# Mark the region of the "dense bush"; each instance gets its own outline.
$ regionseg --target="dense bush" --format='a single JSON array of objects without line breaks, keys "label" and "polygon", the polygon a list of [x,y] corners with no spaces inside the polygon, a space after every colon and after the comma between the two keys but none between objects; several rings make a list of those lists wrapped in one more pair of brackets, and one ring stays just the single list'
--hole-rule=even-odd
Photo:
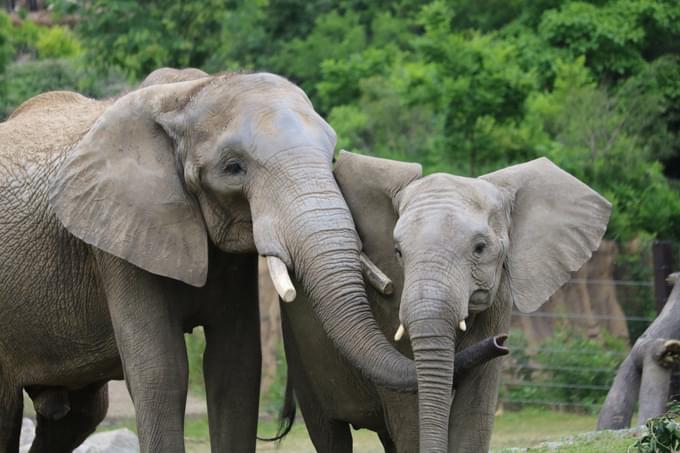
[{"label": "dense bush", "polygon": [[5,13],[0,11],[0,74],[11,60],[13,52],[13,47],[11,38],[12,34],[12,26],[9,17]]},{"label": "dense bush", "polygon": [[26,99],[46,91],[57,90],[66,90],[79,92],[90,97],[101,98],[112,96],[119,94],[129,86],[123,77],[115,72],[103,73],[103,74],[87,68],[78,60],[70,59],[46,59],[34,61],[20,62],[10,64],[4,74],[0,75],[0,85],[6,86],[6,94],[0,98],[0,119],[5,118],[20,104]]},{"label": "dense bush", "polygon": [[680,451],[680,404],[675,401],[669,403],[669,407],[666,413],[661,416],[653,418],[647,421],[645,425],[647,430],[628,450],[629,452],[646,453],[672,453]]},{"label": "dense bush", "polygon": [[38,56],[41,58],[60,58],[76,56],[80,53],[81,49],[80,43],[69,29],[61,26],[54,26],[42,31],[39,35],[35,44]]},{"label": "dense bush", "polygon": [[612,382],[617,368],[626,355],[628,347],[626,341],[605,335],[601,338],[590,338],[583,332],[563,328],[556,331],[555,335],[548,339],[533,353],[528,352],[521,332],[514,332],[511,336],[511,347],[514,363],[506,374],[506,383],[503,394],[505,401],[531,405],[532,401],[543,406],[548,405],[557,408],[584,410],[596,412],[603,401]]}]

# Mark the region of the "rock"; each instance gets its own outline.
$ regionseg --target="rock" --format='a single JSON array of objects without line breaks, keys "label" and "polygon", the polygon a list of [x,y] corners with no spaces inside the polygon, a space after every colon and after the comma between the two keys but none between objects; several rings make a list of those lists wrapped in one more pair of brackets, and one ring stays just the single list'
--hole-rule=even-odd
[{"label": "rock", "polygon": [[[117,430],[93,434],[80,446],[73,453],[139,453],[140,449],[138,439],[134,433],[127,429],[121,429]],[[34,423],[31,419],[25,418],[22,421],[22,427],[20,441],[20,453],[28,453],[29,450],[35,436],[35,427]]]},{"label": "rock", "polygon": [[139,453],[140,449],[138,439],[134,433],[127,429],[120,429],[118,430],[98,433],[91,436],[79,447],[73,453]]},{"label": "rock", "polygon": [[22,418],[22,424],[20,442],[20,453],[27,453],[35,436],[35,426],[32,420],[28,418]]}]

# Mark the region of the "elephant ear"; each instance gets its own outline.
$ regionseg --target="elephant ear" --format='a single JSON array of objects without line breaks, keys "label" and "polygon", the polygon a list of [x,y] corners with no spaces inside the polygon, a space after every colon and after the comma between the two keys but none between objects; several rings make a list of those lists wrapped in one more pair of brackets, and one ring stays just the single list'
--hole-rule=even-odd
[{"label": "elephant ear", "polygon": [[571,277],[571,273],[581,268],[598,247],[605,232],[611,210],[611,204],[595,191],[545,158],[540,158],[524,164],[517,165],[480,177],[494,184],[509,195],[511,212],[510,245],[507,261],[510,277],[510,285],[515,304],[520,311],[527,313],[537,309]]},{"label": "elephant ear", "polygon": [[337,159],[334,171],[336,179],[352,213],[358,231],[364,245],[364,250],[373,261],[385,271],[394,258],[393,231],[398,218],[395,199],[402,189],[422,175],[421,164],[409,163],[354,154],[343,150]]},{"label": "elephant ear", "polygon": [[195,286],[204,286],[207,277],[208,259],[207,231],[197,203],[184,187],[183,170],[178,162],[173,141],[180,133],[170,125],[180,123],[181,110],[207,81],[203,80],[153,86],[132,92],[118,100],[105,110],[92,127],[70,151],[50,182],[50,203],[59,219],[71,234],[90,244],[152,273],[176,279]]}]

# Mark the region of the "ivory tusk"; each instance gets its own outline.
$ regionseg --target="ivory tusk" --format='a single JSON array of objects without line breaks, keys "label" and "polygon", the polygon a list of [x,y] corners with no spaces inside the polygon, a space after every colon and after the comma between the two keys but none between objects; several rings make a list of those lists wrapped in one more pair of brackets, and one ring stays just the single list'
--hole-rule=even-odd
[{"label": "ivory tusk", "polygon": [[290,279],[286,265],[282,260],[274,256],[267,256],[266,260],[271,280],[278,294],[284,302],[291,302],[295,300],[296,296],[296,291],[294,286]]},{"label": "ivory tusk", "polygon": [[399,341],[403,336],[405,332],[405,329],[403,325],[404,324],[400,324],[394,336],[394,340],[397,341]]},{"label": "ivory tusk", "polygon": [[465,332],[467,329],[466,322],[465,320],[461,320],[458,326],[461,331]]},{"label": "ivory tusk", "polygon": [[385,275],[370,259],[363,251],[360,256],[360,260],[363,274],[367,281],[377,290],[384,295],[391,295],[393,291],[393,284],[390,278]]}]

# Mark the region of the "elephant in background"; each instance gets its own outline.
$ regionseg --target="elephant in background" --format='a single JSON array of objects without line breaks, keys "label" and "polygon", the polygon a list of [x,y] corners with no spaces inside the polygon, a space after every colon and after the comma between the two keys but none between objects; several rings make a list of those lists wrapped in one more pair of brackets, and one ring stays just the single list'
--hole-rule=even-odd
[{"label": "elephant in background", "polygon": [[40,413],[32,452],[64,452],[73,450],[100,422],[107,410],[106,381],[125,377],[135,405],[141,451],[184,452],[183,419],[187,387],[187,361],[183,333],[200,324],[205,328],[207,346],[204,361],[211,441],[214,451],[254,451],[260,369],[259,326],[257,307],[257,254],[266,256],[275,285],[286,300],[295,297],[287,272],[293,268],[329,336],[346,357],[372,379],[391,388],[415,391],[415,366],[388,343],[373,320],[363,287],[359,242],[353,219],[330,170],[336,134],[315,111],[303,91],[283,78],[265,73],[206,76],[194,73],[174,83],[164,83],[163,76],[115,100],[97,101],[69,92],[48,92],[24,102],[0,128],[0,305],[0,453],[17,452],[25,387],[37,400],[43,394],[47,416]]},{"label": "elephant in background", "polygon": [[598,246],[605,231],[612,205],[583,183],[543,158],[475,178],[438,174],[422,177],[420,165],[341,152],[334,173],[353,215],[367,256],[393,281],[393,293],[388,296],[369,286],[369,301],[380,328],[403,354],[415,358],[419,395],[401,394],[371,383],[336,351],[307,305],[302,303],[282,304],[282,319],[290,379],[314,444],[319,452],[349,452],[353,449],[349,426],[376,431],[387,452],[488,452],[502,364],[495,359],[457,376],[453,394],[454,364],[463,349],[509,329],[512,304],[525,313],[536,310],[585,263]]}]

